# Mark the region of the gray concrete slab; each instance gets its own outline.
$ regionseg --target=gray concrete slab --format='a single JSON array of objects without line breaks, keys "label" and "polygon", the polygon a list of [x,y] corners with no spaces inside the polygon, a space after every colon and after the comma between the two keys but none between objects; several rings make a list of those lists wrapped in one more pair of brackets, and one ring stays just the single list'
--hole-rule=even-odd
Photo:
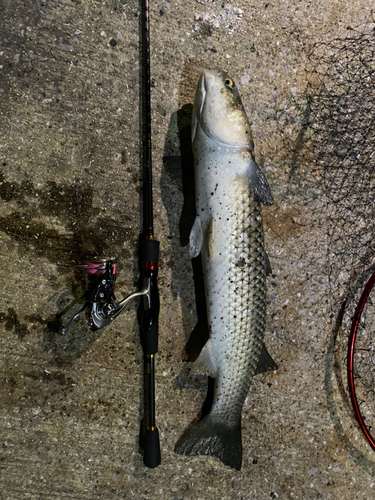
[{"label": "gray concrete slab", "polygon": [[[321,2],[250,2],[162,1],[151,5],[151,31],[155,230],[161,245],[159,285],[161,297],[160,347],[157,359],[157,419],[161,437],[162,465],[152,471],[144,467],[137,442],[142,411],[142,357],[135,311],[131,309],[109,327],[92,334],[81,322],[64,338],[56,336],[48,326],[61,313],[65,322],[84,291],[84,277],[72,268],[97,254],[117,257],[119,273],[115,292],[121,297],[134,290],[138,278],[136,247],[141,225],[139,145],[139,4],[132,1],[3,1],[1,11],[0,72],[0,257],[1,302],[0,371],[1,499],[195,499],[346,499],[375,497],[375,458],[353,419],[345,385],[345,352],[348,320],[335,338],[332,334],[340,300],[372,259],[358,260],[359,272],[338,279],[339,288],[331,295],[326,264],[330,249],[327,191],[303,123],[306,85],[312,82],[312,93],[319,96],[321,77],[311,73],[319,64],[323,75],[327,70],[327,44],[312,52],[314,43],[337,39],[344,48],[349,26],[356,27],[351,55],[360,44],[360,33],[372,33],[370,5],[366,0]],[[162,162],[163,155],[180,155],[179,126],[182,138],[200,67],[221,67],[238,82],[243,101],[252,123],[257,161],[262,162],[274,194],[275,206],[264,209],[266,244],[274,273],[268,280],[269,304],[266,343],[279,368],[277,372],[255,377],[244,407],[242,424],[244,454],[242,470],[237,473],[212,457],[181,457],[173,453],[175,441],[200,413],[207,383],[203,376],[188,377],[191,356],[185,346],[197,321],[193,270],[180,224],[184,201],[180,183]],[[360,96],[361,86],[352,91]]]}]

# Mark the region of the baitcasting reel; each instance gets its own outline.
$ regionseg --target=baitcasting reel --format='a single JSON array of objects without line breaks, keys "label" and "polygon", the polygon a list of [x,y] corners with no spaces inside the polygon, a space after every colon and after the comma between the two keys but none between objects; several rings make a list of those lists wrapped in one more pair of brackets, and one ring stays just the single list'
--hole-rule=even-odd
[{"label": "baitcasting reel", "polygon": [[62,326],[57,332],[61,335],[65,335],[68,329],[76,318],[85,311],[86,317],[90,330],[95,331],[106,326],[114,320],[126,307],[132,300],[138,297],[143,297],[143,310],[148,312],[151,308],[151,277],[143,276],[143,286],[140,290],[131,294],[119,302],[116,302],[115,296],[112,288],[116,279],[116,264],[113,258],[102,258],[92,262],[82,265],[74,266],[78,270],[86,271],[88,275],[88,286],[87,290],[83,296],[84,304],[82,308],[73,316],[65,327]]}]

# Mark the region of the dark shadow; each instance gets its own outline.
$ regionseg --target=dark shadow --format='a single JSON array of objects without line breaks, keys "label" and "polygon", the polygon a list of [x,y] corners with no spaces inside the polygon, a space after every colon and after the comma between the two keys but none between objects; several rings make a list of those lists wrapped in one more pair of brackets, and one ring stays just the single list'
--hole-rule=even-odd
[{"label": "dark shadow", "polygon": [[[180,354],[185,362],[192,362],[197,358],[209,335],[205,297],[202,265],[200,256],[194,259],[190,258],[188,246],[190,232],[196,215],[195,202],[194,171],[194,162],[191,141],[191,121],[193,105],[189,103],[184,105],[171,116],[164,150],[163,167],[160,184],[162,199],[168,215],[169,237],[171,244],[171,255],[170,259],[172,271],[171,287],[173,298],[179,299],[186,342],[184,351]],[[213,395],[213,378],[209,383],[207,392],[207,376],[198,374],[191,376],[190,371],[190,366],[185,364],[175,381],[174,387],[198,389],[202,395],[202,401],[206,398],[202,410],[193,421],[192,425],[208,413],[212,403]],[[191,72],[192,64],[185,63],[186,72],[180,84],[180,89],[182,93],[187,81],[191,81]],[[197,322],[193,322],[194,300]]]},{"label": "dark shadow", "polygon": [[[183,358],[187,361],[195,361],[208,338],[208,330],[202,265],[200,256],[191,260],[188,251],[189,234],[195,218],[194,160],[191,145],[191,124],[192,104],[187,104],[172,115],[164,151],[163,168],[161,179],[161,188],[163,203],[167,210],[169,222],[169,237],[171,241],[172,285],[172,293],[175,298],[180,297],[184,325],[189,326],[193,300],[192,292],[194,292],[196,304],[196,311],[198,319],[193,331],[185,329],[186,349]],[[193,269],[193,288],[186,286],[184,269],[188,270]],[[176,135],[178,139],[179,156],[176,155]]]}]

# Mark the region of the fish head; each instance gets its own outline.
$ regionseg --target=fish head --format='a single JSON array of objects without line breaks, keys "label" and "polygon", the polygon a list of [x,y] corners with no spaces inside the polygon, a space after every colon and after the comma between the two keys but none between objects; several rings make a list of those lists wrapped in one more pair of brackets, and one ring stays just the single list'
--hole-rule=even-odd
[{"label": "fish head", "polygon": [[224,146],[232,148],[253,150],[253,140],[249,121],[243,106],[238,89],[233,79],[224,71],[217,69],[203,69],[198,82],[194,105],[193,116],[193,141],[195,136],[198,124],[199,124],[206,135],[218,144]]}]

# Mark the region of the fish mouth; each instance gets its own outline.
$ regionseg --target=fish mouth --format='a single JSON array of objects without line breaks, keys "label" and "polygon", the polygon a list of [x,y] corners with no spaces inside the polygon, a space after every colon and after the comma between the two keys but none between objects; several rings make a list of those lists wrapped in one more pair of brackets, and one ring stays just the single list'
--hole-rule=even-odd
[{"label": "fish mouth", "polygon": [[194,104],[192,119],[192,141],[194,141],[196,136],[197,130],[197,125],[199,124],[203,131],[208,135],[202,119],[204,105],[206,100],[207,90],[207,85],[205,77],[207,70],[202,68],[200,74],[197,86],[196,98]]},{"label": "fish mouth", "polygon": [[214,78],[220,75],[220,70],[218,69],[207,69],[203,68],[200,73],[200,79],[199,77],[198,87],[200,91],[200,106],[199,113],[201,118],[202,115],[208,88],[208,80],[210,77],[214,77]]},{"label": "fish mouth", "polygon": [[201,127],[203,131],[208,137],[216,142],[220,142],[216,136],[216,135],[212,133],[209,128],[208,124],[205,123],[203,119],[203,110],[205,103],[207,92],[208,85],[207,82],[209,75],[216,77],[220,72],[219,70],[205,69],[204,67],[201,71],[199,80],[198,84],[198,88],[200,93],[200,105],[198,115],[198,120]]}]

